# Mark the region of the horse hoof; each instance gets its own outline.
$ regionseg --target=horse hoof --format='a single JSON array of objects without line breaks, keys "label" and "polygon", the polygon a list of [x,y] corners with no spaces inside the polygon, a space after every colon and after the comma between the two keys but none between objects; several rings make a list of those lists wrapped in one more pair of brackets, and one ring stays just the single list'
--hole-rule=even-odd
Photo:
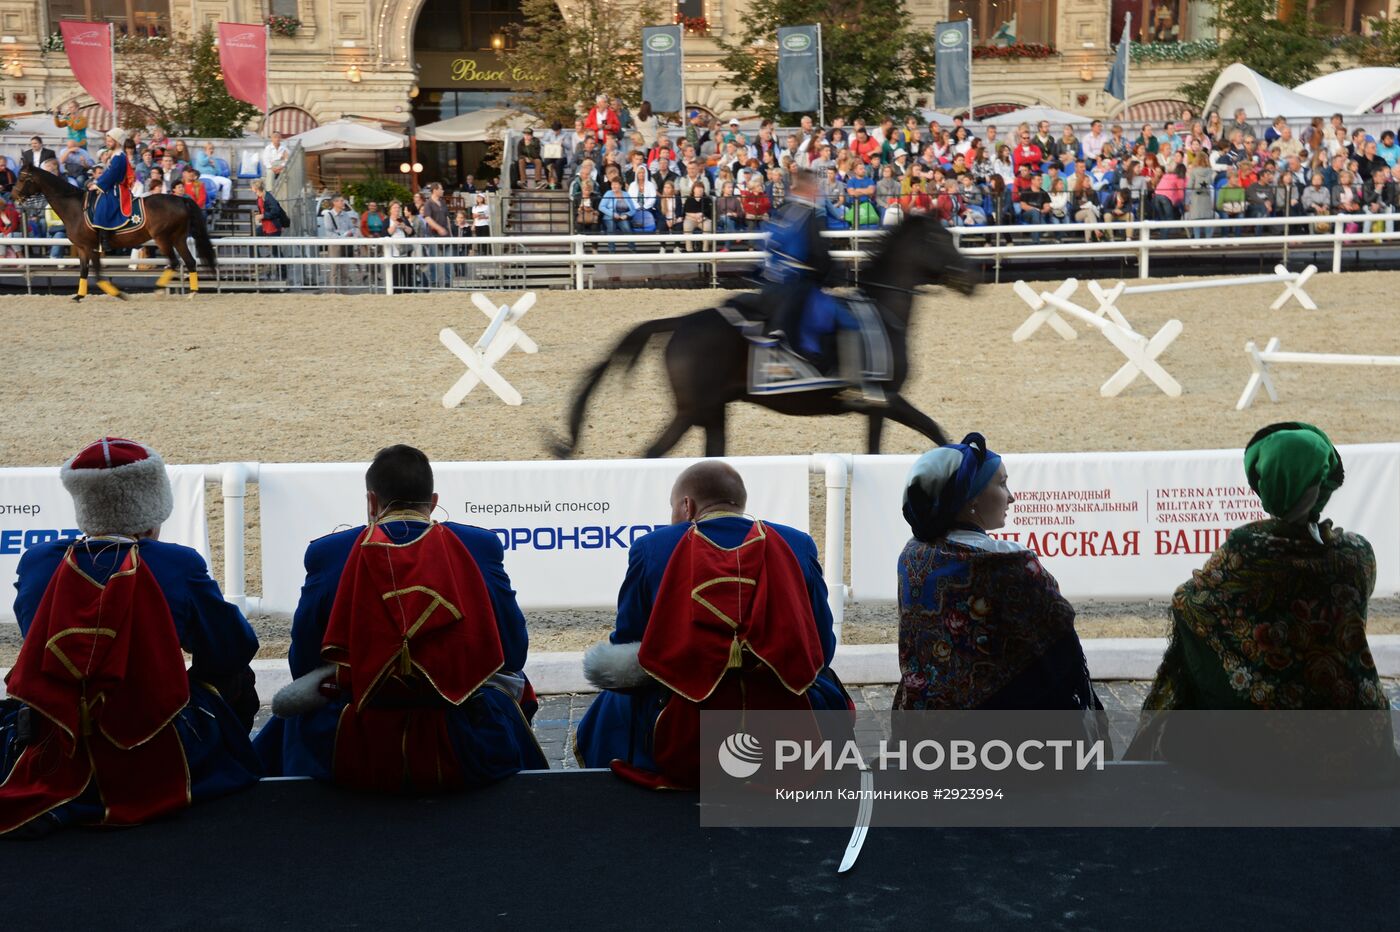
[{"label": "horse hoof", "polygon": [[72,299],[75,303],[79,303],[83,300],[85,296],[77,295],[73,295]]},{"label": "horse hoof", "polygon": [[572,446],[553,432],[545,430],[545,446],[547,451],[553,458],[562,460],[569,459],[573,456],[574,451]]}]

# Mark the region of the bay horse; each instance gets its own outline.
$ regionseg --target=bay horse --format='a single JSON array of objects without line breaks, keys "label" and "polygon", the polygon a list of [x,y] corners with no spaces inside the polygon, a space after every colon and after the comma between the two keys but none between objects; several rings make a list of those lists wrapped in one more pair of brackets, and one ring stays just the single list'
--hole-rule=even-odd
[{"label": "bay horse", "polygon": [[[937,423],[899,394],[909,373],[908,332],[913,301],[918,286],[941,283],[967,296],[976,289],[976,275],[954,244],[951,234],[932,216],[911,215],[888,233],[861,279],[859,290],[875,305],[888,336],[892,357],[892,377],[882,384],[888,404],[878,407],[843,397],[845,386],[781,394],[751,395],[748,391],[749,341],[715,308],[643,323],[626,334],[614,349],[585,375],[570,411],[568,440],[554,439],[551,451],[559,458],[568,458],[576,450],[589,397],[612,366],[621,364],[630,372],[653,336],[671,334],[664,357],[675,402],[675,416],[644,455],[659,458],[673,448],[692,426],[705,429],[705,456],[723,456],[726,448],[725,431],[726,405],[744,400],[793,417],[861,413],[868,417],[868,452],[879,453],[883,424],[887,419],[909,427],[940,445],[948,441]],[[753,306],[754,296],[740,296],[736,306]]]},{"label": "bay horse", "polygon": [[[189,248],[186,238],[193,237],[200,260],[212,272],[216,269],[217,260],[202,210],[189,198],[165,194],[154,194],[140,199],[145,221],[140,227],[111,234],[108,241],[113,248],[136,248],[153,239],[170,264],[157,281],[156,288],[167,288],[179,273],[181,259],[189,276],[189,291],[193,294],[199,291],[196,261]],[[87,296],[89,271],[95,273],[99,289],[111,296],[125,299],[126,295],[103,276],[99,248],[99,232],[87,222],[84,207],[86,192],[51,172],[26,164],[20,172],[11,193],[16,202],[36,194],[42,195],[63,222],[65,233],[79,262],[78,290],[73,300],[80,301]]]}]

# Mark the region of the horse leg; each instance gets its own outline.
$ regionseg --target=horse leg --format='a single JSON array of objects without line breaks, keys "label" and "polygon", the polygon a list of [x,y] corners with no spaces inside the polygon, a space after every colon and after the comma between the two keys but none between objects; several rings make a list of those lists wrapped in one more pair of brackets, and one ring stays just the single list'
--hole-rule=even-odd
[{"label": "horse leg", "polygon": [[108,295],[125,301],[128,297],[116,286],[103,276],[101,254],[95,249],[92,253],[92,260],[99,289]]},{"label": "horse leg", "polygon": [[174,246],[185,266],[188,275],[190,296],[197,294],[199,290],[197,264],[185,238],[181,236],[172,237]]},{"label": "horse leg", "polygon": [[647,458],[658,458],[670,451],[681,439],[694,423],[690,420],[677,414],[667,426],[659,437],[646,451],[643,455]]},{"label": "horse leg", "polygon": [[87,297],[89,286],[89,254],[87,250],[78,248],[75,243],[73,251],[78,256],[78,275],[77,292],[72,299],[76,302],[80,302]]},{"label": "horse leg", "polygon": [[706,434],[705,447],[705,457],[721,457],[725,455],[726,443],[726,409],[724,405],[720,405],[717,410],[699,422]]},{"label": "horse leg", "polygon": [[884,418],[883,413],[872,413],[868,415],[867,430],[867,453],[872,454],[879,454]]},{"label": "horse leg", "polygon": [[155,240],[161,253],[167,258],[169,265],[158,278],[155,287],[159,289],[168,288],[177,276],[180,270],[179,259],[170,237]]},{"label": "horse leg", "polygon": [[[887,408],[883,412],[884,417],[910,428],[930,439],[937,445],[943,445],[949,441],[937,423],[931,418],[916,408],[900,394],[896,393],[889,396]],[[879,452],[873,447],[871,452]]]}]

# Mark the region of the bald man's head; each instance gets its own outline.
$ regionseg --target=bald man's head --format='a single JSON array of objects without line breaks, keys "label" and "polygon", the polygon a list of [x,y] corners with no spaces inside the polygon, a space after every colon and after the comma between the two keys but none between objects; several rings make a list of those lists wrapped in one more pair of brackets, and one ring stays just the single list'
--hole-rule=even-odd
[{"label": "bald man's head", "polygon": [[724,510],[741,512],[746,508],[747,495],[742,478],[734,468],[720,460],[704,460],[684,470],[674,484],[671,494],[672,522],[677,523],[695,520],[708,511]]}]

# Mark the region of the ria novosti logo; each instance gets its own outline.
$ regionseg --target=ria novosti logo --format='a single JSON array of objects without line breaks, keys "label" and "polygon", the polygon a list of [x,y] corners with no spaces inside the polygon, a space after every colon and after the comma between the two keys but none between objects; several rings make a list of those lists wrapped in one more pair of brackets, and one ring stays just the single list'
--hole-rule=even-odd
[{"label": "ria novosti logo", "polygon": [[730,734],[719,747],[718,758],[721,768],[726,774],[735,779],[746,779],[753,776],[760,769],[763,759],[762,744],[753,736],[743,732]]}]

